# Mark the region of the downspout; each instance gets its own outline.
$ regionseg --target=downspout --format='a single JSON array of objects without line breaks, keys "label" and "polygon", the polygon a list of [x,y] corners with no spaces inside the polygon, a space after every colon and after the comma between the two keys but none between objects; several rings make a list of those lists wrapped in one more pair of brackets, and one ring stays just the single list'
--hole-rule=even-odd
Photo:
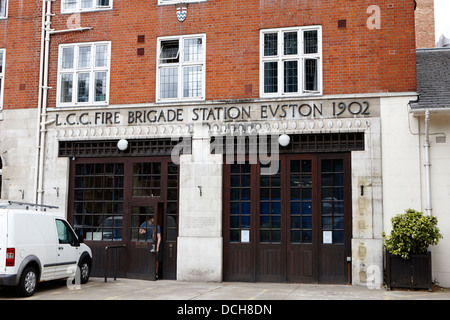
[{"label": "downspout", "polygon": [[45,0],[46,5],[45,22],[43,26],[45,35],[44,56],[43,77],[43,81],[41,89],[42,91],[42,102],[40,118],[40,124],[38,128],[40,137],[39,156],[38,176],[37,189],[37,204],[43,204],[43,192],[44,194],[43,185],[44,162],[45,150],[46,124],[47,118],[47,112],[48,82],[48,71],[49,55],[51,24],[51,19],[52,15],[51,10],[51,4],[53,0]]},{"label": "downspout", "polygon": [[430,149],[429,130],[430,114],[429,110],[425,110],[425,140],[424,144],[425,152],[425,161],[424,166],[425,166],[426,188],[426,207],[425,209],[427,214],[430,215],[432,214],[431,199],[431,186],[430,169],[431,165],[430,158]]},{"label": "downspout", "polygon": [[46,17],[45,19],[46,7],[46,1],[42,1],[42,12],[41,35],[40,58],[39,85],[38,96],[38,107],[36,121],[37,119],[36,128],[36,148],[35,171],[35,175],[34,198],[34,203],[38,203],[38,188],[39,190],[38,183],[39,171],[38,166],[39,168],[40,151],[41,147],[40,142],[40,130],[42,103],[42,87],[44,64],[44,54],[45,32],[45,23]]}]

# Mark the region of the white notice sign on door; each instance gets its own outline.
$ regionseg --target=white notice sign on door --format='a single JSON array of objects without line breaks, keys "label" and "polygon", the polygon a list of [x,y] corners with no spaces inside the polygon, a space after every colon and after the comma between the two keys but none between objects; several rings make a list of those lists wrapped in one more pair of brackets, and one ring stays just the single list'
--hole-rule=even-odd
[{"label": "white notice sign on door", "polygon": [[323,231],[323,244],[332,244],[332,231]]},{"label": "white notice sign on door", "polygon": [[250,230],[241,230],[241,243],[249,243],[250,241]]}]

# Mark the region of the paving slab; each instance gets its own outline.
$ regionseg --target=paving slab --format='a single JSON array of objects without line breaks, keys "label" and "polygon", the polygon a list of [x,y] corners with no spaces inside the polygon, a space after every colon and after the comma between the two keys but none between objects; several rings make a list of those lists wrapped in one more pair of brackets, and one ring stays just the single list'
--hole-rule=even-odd
[{"label": "paving slab", "polygon": [[167,300],[183,300],[188,301],[203,300],[232,300],[236,301],[287,300],[450,300],[450,289],[439,288],[431,292],[423,290],[403,290],[371,289],[361,286],[278,283],[210,282],[186,282],[170,280],[147,281],[120,278],[116,280],[108,279],[106,283],[103,278],[91,278],[88,283],[79,287],[71,285],[67,285],[66,281],[56,281],[39,284],[37,291],[32,297],[24,298],[18,298],[11,289],[0,288],[0,300]]}]

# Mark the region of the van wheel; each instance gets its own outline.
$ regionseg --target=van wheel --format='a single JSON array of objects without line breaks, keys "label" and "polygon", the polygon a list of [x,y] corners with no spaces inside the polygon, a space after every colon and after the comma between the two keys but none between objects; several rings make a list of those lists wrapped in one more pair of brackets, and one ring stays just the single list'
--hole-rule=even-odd
[{"label": "van wheel", "polygon": [[[79,265],[79,269],[76,271],[80,273],[80,280],[81,284],[84,284],[88,282],[90,274],[90,264],[88,260],[86,259],[84,259]],[[77,276],[76,278],[78,278]]]},{"label": "van wheel", "polygon": [[37,281],[37,274],[35,268],[31,267],[27,267],[22,274],[18,285],[16,289],[17,293],[21,296],[26,297],[32,296],[34,293],[36,289]]}]

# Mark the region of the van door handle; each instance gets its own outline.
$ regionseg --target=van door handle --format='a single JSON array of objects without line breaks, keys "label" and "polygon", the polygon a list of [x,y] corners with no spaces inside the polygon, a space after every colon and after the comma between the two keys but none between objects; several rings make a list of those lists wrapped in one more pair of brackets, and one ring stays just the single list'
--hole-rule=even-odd
[{"label": "van door handle", "polygon": [[59,250],[63,250],[65,248],[61,247],[58,247]]}]

